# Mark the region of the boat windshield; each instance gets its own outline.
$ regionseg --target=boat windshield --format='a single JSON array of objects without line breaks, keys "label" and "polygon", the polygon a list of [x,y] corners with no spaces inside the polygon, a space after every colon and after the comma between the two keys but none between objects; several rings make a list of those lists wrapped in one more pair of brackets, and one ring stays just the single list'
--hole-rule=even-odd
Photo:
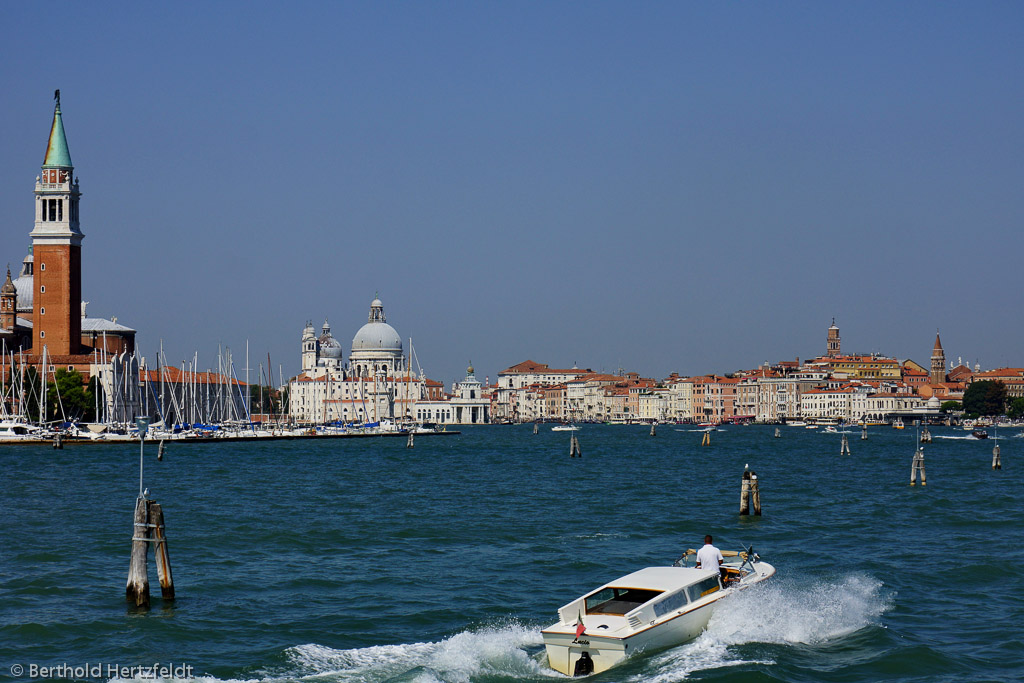
[{"label": "boat windshield", "polygon": [[662,591],[645,589],[608,587],[586,597],[586,614],[624,615],[639,606],[660,595]]}]

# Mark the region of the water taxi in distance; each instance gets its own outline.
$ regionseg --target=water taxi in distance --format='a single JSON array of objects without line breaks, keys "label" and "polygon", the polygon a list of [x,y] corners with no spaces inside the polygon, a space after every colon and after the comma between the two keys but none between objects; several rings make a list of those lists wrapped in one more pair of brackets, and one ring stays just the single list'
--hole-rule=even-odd
[{"label": "water taxi in distance", "polygon": [[574,424],[569,424],[564,423],[553,426],[550,431],[578,431],[579,427]]},{"label": "water taxi in distance", "polygon": [[713,570],[699,569],[689,565],[697,552],[691,549],[673,566],[644,568],[608,583],[558,609],[559,621],[541,631],[550,667],[563,674],[575,676],[605,671],[629,655],[640,651],[664,648],[684,643],[696,637],[705,629],[718,601],[727,596],[756,584],[774,575],[776,569],[752,552],[723,551],[725,579]]}]

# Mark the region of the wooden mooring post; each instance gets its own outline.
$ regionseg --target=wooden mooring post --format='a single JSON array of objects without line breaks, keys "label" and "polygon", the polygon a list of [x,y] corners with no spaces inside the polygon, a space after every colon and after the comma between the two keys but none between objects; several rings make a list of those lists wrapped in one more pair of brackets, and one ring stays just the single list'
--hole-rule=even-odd
[{"label": "wooden mooring post", "polygon": [[[147,498],[148,490],[143,488],[143,473],[144,441],[148,428],[148,418],[136,418],[140,441],[140,460],[139,491],[133,517],[132,548],[126,590],[126,599],[136,607],[149,607],[150,603],[148,571],[148,544],[153,543],[161,594],[164,600],[174,600],[175,596],[162,510],[160,504]],[[161,441],[158,453],[158,459],[162,459],[164,445]]]},{"label": "wooden mooring post", "polygon": [[162,509],[158,502],[141,497],[136,502],[133,526],[132,548],[126,592],[126,599],[137,607],[149,607],[150,601],[148,571],[148,545],[153,542],[157,574],[161,589],[162,598],[169,601],[174,600],[175,595]]},{"label": "wooden mooring post", "polygon": [[920,475],[920,482],[922,486],[926,486],[926,480],[924,456],[923,449],[919,447],[916,451],[912,463],[911,479],[910,484],[912,486],[916,485],[918,474]]},{"label": "wooden mooring post", "polygon": [[710,430],[706,430],[702,439],[702,446],[709,446],[711,442],[710,434]]},{"label": "wooden mooring post", "polygon": [[761,516],[761,504],[759,492],[758,479],[756,473],[749,470],[749,465],[745,465],[741,486],[741,493],[740,516],[750,515],[752,508],[754,516]]},{"label": "wooden mooring post", "polygon": [[577,436],[574,433],[571,437],[570,446],[570,457],[582,457],[580,446]]},{"label": "wooden mooring post", "polygon": [[992,470],[1001,470],[1001,462],[1000,447],[997,442],[993,449]]},{"label": "wooden mooring post", "polygon": [[868,438],[867,425],[865,422],[862,426],[861,436],[861,440],[867,440]]},{"label": "wooden mooring post", "polygon": [[774,434],[774,438],[781,438],[781,431],[779,427],[776,427],[775,430]]},{"label": "wooden mooring post", "polygon": [[539,428],[537,423],[534,423],[533,428],[533,433],[534,435],[538,434]]},{"label": "wooden mooring post", "polygon": [[414,448],[414,432],[410,431],[408,434],[407,442],[406,447],[412,449],[410,448]]},{"label": "wooden mooring post", "polygon": [[656,424],[652,423],[651,425],[650,434],[652,437],[656,436]]},{"label": "wooden mooring post", "polygon": [[841,450],[840,455],[852,455],[849,444],[848,436],[843,433],[841,443]]},{"label": "wooden mooring post", "polygon": [[137,607],[149,607],[148,554],[148,502],[144,497],[139,497],[136,502],[133,524],[132,546],[126,592],[126,599]]}]

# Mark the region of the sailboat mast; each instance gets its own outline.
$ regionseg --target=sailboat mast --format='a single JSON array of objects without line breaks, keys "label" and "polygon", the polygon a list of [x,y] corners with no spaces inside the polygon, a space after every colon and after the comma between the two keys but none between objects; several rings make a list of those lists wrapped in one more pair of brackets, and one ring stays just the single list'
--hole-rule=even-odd
[{"label": "sailboat mast", "polygon": [[46,421],[46,394],[45,390],[46,372],[46,366],[47,347],[44,344],[42,356],[42,371],[40,375],[40,425],[43,425]]}]

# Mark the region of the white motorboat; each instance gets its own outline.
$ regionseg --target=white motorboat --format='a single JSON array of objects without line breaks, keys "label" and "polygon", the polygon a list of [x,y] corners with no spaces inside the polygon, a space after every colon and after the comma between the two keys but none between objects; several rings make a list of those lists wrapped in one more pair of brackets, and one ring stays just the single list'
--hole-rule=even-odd
[{"label": "white motorboat", "polygon": [[0,422],[0,442],[18,441],[27,440],[36,440],[42,438],[41,429],[36,426],[20,420],[4,420]]},{"label": "white motorboat", "polygon": [[605,671],[632,653],[678,645],[697,637],[706,627],[717,604],[722,598],[756,584],[774,575],[776,569],[751,552],[723,551],[725,580],[715,571],[686,566],[697,551],[690,550],[675,566],[645,568],[612,581],[560,608],[558,622],[543,630],[542,635],[551,668],[565,675],[580,675]]},{"label": "white motorboat", "polygon": [[552,427],[551,431],[578,431],[579,427],[573,424],[560,424]]}]

